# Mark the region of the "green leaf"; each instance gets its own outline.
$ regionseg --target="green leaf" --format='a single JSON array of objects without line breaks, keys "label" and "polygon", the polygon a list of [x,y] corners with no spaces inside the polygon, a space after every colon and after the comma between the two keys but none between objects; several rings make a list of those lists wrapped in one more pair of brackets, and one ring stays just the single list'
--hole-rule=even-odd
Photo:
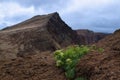
[{"label": "green leaf", "polygon": [[[54,52],[54,56],[56,61],[56,66],[61,67],[63,69],[64,69],[66,77],[69,79],[70,79],[74,78],[75,74],[75,69],[77,62],[78,64],[79,59],[80,59],[85,55],[94,49],[97,50],[97,48],[96,46],[91,46],[93,47],[81,45],[81,46],[76,45],[74,46],[70,46],[63,50],[57,50]],[[99,48],[98,51],[102,52],[103,51],[105,50],[101,48]],[[77,80],[82,80],[82,78],[78,78]]]}]

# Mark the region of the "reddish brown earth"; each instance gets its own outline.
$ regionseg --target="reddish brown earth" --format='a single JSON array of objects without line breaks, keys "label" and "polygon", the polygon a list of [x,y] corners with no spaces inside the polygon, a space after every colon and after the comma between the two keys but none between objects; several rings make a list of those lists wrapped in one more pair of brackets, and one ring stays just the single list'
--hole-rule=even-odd
[{"label": "reddish brown earth", "polygon": [[[59,68],[56,67],[53,55],[53,51],[60,48],[64,48],[64,47],[72,44],[79,43],[79,41],[77,41],[81,38],[78,38],[76,32],[75,32],[68,26],[62,21],[57,13],[41,16],[36,16],[24,22],[5,29],[0,31],[0,80],[67,80],[64,75],[64,71]],[[120,36],[120,30],[119,30],[114,33],[114,34],[107,37],[96,44],[98,47],[102,47],[106,49],[105,50],[104,53],[99,53],[95,52],[87,54],[86,56],[81,59],[77,66],[76,71],[76,77],[84,76],[91,80],[120,80],[120,66],[119,68],[120,62],[120,39],[119,34]]]},{"label": "reddish brown earth", "polygon": [[103,53],[93,52],[87,55],[82,59],[80,61],[77,66],[76,73],[77,71],[77,76],[83,76],[87,77],[91,80],[120,80],[120,30],[118,30],[113,34],[100,41],[96,44],[99,47],[101,47],[105,49],[105,51]]},{"label": "reddish brown earth", "polygon": [[42,52],[44,53],[33,55],[35,56],[31,56],[24,58],[20,58],[14,59],[10,61],[4,61],[6,62],[1,61],[0,64],[1,64],[0,67],[0,80],[66,80],[65,75],[64,77],[64,73],[59,67],[58,69],[55,65],[55,62],[53,56],[54,55],[50,53],[52,52],[46,51],[48,52]]},{"label": "reddish brown earth", "polygon": [[74,31],[66,24],[61,19],[58,13],[53,13],[51,14],[43,15],[39,15],[34,17],[30,19],[15,25],[10,27],[8,27],[0,31],[0,80],[66,80],[63,71],[55,66],[55,62],[52,54],[54,50],[66,47],[67,46],[73,44],[79,44],[79,39],[77,39],[77,33]]}]

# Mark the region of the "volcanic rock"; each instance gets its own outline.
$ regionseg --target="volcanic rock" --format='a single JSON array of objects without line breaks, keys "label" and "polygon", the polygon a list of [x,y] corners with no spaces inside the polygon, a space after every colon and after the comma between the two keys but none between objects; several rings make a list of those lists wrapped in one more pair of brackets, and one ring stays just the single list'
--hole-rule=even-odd
[{"label": "volcanic rock", "polygon": [[87,45],[95,43],[109,35],[110,35],[110,33],[108,34],[109,33],[104,33],[94,32],[90,30],[86,29],[77,29],[79,30],[74,30],[77,32],[78,36],[80,39],[81,44]]},{"label": "volcanic rock", "polygon": [[42,52],[43,51],[53,51],[62,47],[64,47],[73,44],[79,43],[79,40],[77,38],[77,33],[70,28],[66,23],[62,21],[58,13],[56,12],[54,13],[53,13],[45,15],[39,15],[32,17],[32,18],[20,23],[6,28],[0,31],[0,59],[10,59],[15,58],[19,56],[23,57],[24,56],[29,54],[29,55]]}]

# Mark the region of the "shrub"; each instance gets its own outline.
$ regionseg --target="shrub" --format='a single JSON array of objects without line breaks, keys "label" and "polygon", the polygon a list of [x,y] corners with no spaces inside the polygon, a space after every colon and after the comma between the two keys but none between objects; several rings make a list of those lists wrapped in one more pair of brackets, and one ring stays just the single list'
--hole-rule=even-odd
[{"label": "shrub", "polygon": [[90,51],[89,47],[85,46],[79,46],[75,45],[77,46],[72,46],[68,47],[64,50],[57,50],[54,52],[54,56],[56,61],[56,66],[60,67],[65,70],[65,74],[68,79],[70,80],[74,78],[75,74],[75,68],[78,61],[78,60]]},{"label": "shrub", "polygon": [[[56,66],[61,68],[64,69],[66,77],[70,80],[73,80],[75,76],[75,69],[76,65],[79,60],[80,59],[86,54],[91,51],[97,51],[102,52],[105,50],[102,48],[98,48],[94,45],[95,46],[88,46],[90,47],[82,45],[80,46],[76,45],[74,46],[70,46],[63,50],[64,49],[60,50],[56,50],[54,53],[54,55],[56,62]],[[87,80],[84,78],[76,78],[78,79],[74,79],[77,80]]]}]

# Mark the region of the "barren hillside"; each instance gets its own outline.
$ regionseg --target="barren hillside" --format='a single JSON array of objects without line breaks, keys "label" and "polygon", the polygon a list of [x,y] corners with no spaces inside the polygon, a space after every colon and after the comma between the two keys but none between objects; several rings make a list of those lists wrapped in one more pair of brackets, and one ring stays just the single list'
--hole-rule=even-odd
[{"label": "barren hillside", "polygon": [[120,30],[118,30],[114,32],[115,33],[109,36],[104,39],[100,40],[96,45],[97,47],[101,47],[104,48],[105,51],[102,53],[96,53],[98,52],[91,53],[87,55],[82,59],[81,60],[78,64],[77,67],[77,76],[82,76],[82,75],[86,76],[91,80],[120,80]]},{"label": "barren hillside", "polygon": [[20,23],[13,26],[8,27],[0,31],[0,60],[5,59],[10,59],[17,58],[19,56],[25,56],[29,54],[29,55],[39,53],[45,51],[53,51],[62,47],[64,47],[73,44],[79,43],[79,39],[77,39],[77,35],[75,31],[74,31],[66,24],[62,21],[58,13],[54,12],[56,13],[53,13],[45,15],[39,15],[34,17],[30,19]]}]

